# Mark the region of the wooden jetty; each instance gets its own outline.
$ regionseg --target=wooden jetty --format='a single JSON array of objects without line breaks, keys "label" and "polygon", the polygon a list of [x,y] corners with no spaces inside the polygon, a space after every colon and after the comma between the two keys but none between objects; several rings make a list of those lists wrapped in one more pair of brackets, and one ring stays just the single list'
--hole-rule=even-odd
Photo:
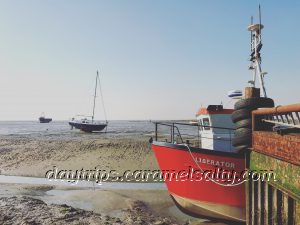
[{"label": "wooden jetty", "polygon": [[268,180],[260,178],[258,181],[250,179],[247,185],[247,225],[296,225],[300,224],[300,135],[299,131],[300,125],[300,104],[294,104],[292,105],[280,106],[272,108],[259,109],[252,112],[252,127],[253,131],[252,148],[248,155],[247,159],[248,169],[254,171],[272,170],[276,176],[274,181],[274,177]]}]

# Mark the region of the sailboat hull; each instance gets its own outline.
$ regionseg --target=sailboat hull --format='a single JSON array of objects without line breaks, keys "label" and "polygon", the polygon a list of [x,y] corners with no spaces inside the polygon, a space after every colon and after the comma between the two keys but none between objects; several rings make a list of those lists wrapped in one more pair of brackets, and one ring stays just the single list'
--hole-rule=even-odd
[{"label": "sailboat hull", "polygon": [[104,130],[106,128],[107,124],[100,124],[86,123],[74,122],[70,121],[69,124],[71,127],[75,127],[73,128],[79,129],[85,132],[98,132]]}]

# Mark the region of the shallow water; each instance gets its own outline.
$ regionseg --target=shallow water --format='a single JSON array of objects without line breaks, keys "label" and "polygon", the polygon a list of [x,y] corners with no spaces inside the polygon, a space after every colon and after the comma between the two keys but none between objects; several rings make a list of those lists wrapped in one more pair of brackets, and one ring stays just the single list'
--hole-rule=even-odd
[{"label": "shallow water", "polygon": [[[81,199],[74,197],[82,194],[79,194],[85,190],[57,190],[56,189],[45,192],[45,195],[39,196],[37,197],[48,204],[65,204],[73,207],[91,211],[96,211],[95,207],[93,203],[87,200],[81,198]],[[182,213],[175,205],[171,205],[163,208],[164,212],[163,212],[162,216],[167,216],[167,217],[171,216],[184,225],[186,221],[207,221],[204,219],[195,218]],[[106,214],[113,217],[117,217],[123,219],[124,215],[121,209],[117,205],[115,209],[111,209],[104,214]],[[108,204],[104,201],[102,205]],[[152,197],[155,198],[155,196]]]},{"label": "shallow water", "polygon": [[78,183],[77,184],[71,183],[67,181],[61,180],[50,180],[46,178],[27,177],[19,176],[12,176],[0,175],[0,183],[21,184],[45,185],[58,186],[80,187],[83,188],[93,188],[112,189],[135,190],[166,190],[166,185],[163,183],[129,183],[109,182],[103,182],[100,184],[90,181],[78,181]]},{"label": "shallow water", "polygon": [[31,137],[41,137],[43,136],[61,138],[77,138],[82,137],[91,138],[96,137],[100,135],[105,135],[105,137],[116,137],[129,135],[146,134],[150,134],[154,129],[154,124],[149,121],[109,121],[109,123],[106,131],[101,132],[97,133],[91,133],[87,134],[75,129],[72,130],[67,121],[55,121],[48,123],[40,123],[37,121],[0,121],[0,135],[18,136]]},{"label": "shallow water", "polygon": [[49,190],[43,196],[39,196],[39,199],[43,200],[45,203],[50,204],[65,204],[71,206],[75,208],[79,208],[85,210],[93,210],[93,205],[91,202],[79,200],[70,199],[62,198],[64,199],[60,198],[63,197],[69,194],[70,195],[79,191],[65,190]]},{"label": "shallow water", "polygon": [[[137,191],[142,190],[150,193],[155,190],[159,190],[166,191],[167,196],[167,190],[164,183],[128,183],[106,182],[101,185],[95,185],[93,182],[81,181],[76,185],[61,181],[50,181],[45,178],[14,176],[10,176],[0,175],[0,183],[9,184],[18,184],[41,185],[45,185],[58,186],[56,189],[37,191],[34,189],[24,195],[39,199],[48,204],[65,204],[77,208],[104,213],[107,215],[122,219],[124,215],[119,205],[115,206],[115,209],[109,207],[109,203],[106,201],[101,202],[101,196],[99,200],[101,203],[102,209],[96,208],[95,203],[89,199],[81,196],[85,192],[95,188],[96,190],[113,191],[112,194],[116,191],[122,193],[127,190],[132,191]],[[177,209],[176,206],[171,204],[172,205],[164,207],[164,216],[171,216],[183,224],[188,220],[193,221],[201,221],[201,219],[197,219],[184,214]],[[22,192],[18,193],[13,191],[9,193],[7,192],[1,193],[1,196],[5,196],[7,197],[19,195],[23,195]],[[80,189],[60,189],[59,186],[64,186],[73,187],[77,187]],[[156,191],[152,194],[155,195]]]},{"label": "shallow water", "polygon": [[[56,140],[59,139],[66,140],[83,139],[108,138],[118,138],[130,136],[135,136],[137,137],[145,135],[148,136],[154,136],[155,127],[154,123],[148,120],[133,120],[129,121],[123,120],[113,120],[108,123],[107,129],[101,132],[93,133],[88,133],[82,132],[76,129],[71,129],[67,121],[53,121],[49,123],[40,123],[37,121],[0,121],[0,135],[3,136],[16,137],[29,138],[52,139]],[[181,135],[194,136],[198,135],[197,127],[183,126],[178,125]],[[158,126],[158,133],[163,135],[170,134],[170,127],[162,126]]]}]

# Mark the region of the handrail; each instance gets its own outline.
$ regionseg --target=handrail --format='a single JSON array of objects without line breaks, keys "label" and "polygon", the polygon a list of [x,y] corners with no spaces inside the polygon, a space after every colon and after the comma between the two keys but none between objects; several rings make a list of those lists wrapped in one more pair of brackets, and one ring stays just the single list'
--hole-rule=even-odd
[{"label": "handrail", "polygon": [[[288,129],[294,128],[289,131],[294,131],[293,129],[299,129],[300,127],[300,103],[296,104],[294,104],[282,106],[279,106],[271,108],[267,108],[259,109],[252,111],[252,123],[253,131],[258,130],[273,130],[275,129],[280,130],[290,128]],[[273,127],[276,126],[276,128]]]},{"label": "handrail", "polygon": [[[201,138],[212,139],[216,139],[225,141],[229,141],[231,144],[232,138],[232,132],[236,129],[230,128],[219,127],[213,126],[209,126],[198,124],[194,124],[178,122],[168,121],[170,122],[162,121],[152,121],[155,125],[155,141],[158,141],[159,137],[158,136],[158,132],[159,134],[158,128],[160,125],[163,126],[169,127],[171,131],[169,134],[171,135],[171,139],[170,141],[171,143],[175,143],[175,134],[176,132],[178,138],[179,136],[181,143],[185,143],[184,141],[185,141],[177,125],[181,125],[193,127],[197,127],[198,131],[197,132],[197,137],[196,135],[184,134],[184,138],[186,135],[189,136],[194,137],[198,139],[198,143],[197,146],[200,146],[200,142],[201,143],[199,130],[200,127],[207,128],[226,129],[229,133],[229,139],[225,138],[218,137],[218,138],[201,137]],[[190,144],[189,139],[186,139],[186,143],[188,144]],[[166,141],[167,142],[168,142],[167,138]]]},{"label": "handrail", "polygon": [[155,134],[155,138],[156,142],[158,138],[157,137],[157,132],[158,134],[157,130],[157,126],[158,124],[161,125],[168,126],[172,128],[171,135],[172,143],[174,140],[174,129],[175,127],[181,140],[183,143],[183,140],[179,130],[177,126],[174,125],[175,123],[170,124],[157,122],[154,122],[156,127],[155,128],[155,132],[156,130]]},{"label": "handrail", "polygon": [[282,114],[292,112],[300,112],[300,103],[296,104],[294,104],[282,106],[279,106],[271,108],[263,108],[252,111],[252,114],[255,115],[261,115],[278,114]]},{"label": "handrail", "polygon": [[[235,128],[226,128],[224,127],[210,126],[198,124],[183,123],[179,122],[171,122],[169,123],[181,125],[193,126],[197,127],[210,128],[220,129],[231,130],[235,130]],[[157,124],[166,125],[168,124],[165,122],[153,121],[153,123]]]}]

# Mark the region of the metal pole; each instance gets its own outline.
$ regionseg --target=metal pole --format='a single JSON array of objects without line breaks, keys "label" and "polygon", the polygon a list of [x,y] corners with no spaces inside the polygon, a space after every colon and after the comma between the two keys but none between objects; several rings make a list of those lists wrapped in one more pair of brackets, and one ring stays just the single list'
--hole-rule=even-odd
[{"label": "metal pole", "polygon": [[198,146],[200,149],[200,130],[199,123],[197,127],[198,129],[197,134],[198,132],[197,136],[198,134]]},{"label": "metal pole", "polygon": [[95,107],[95,101],[96,97],[97,85],[98,81],[97,83],[98,79],[98,71],[97,69],[96,82],[94,95],[93,108],[92,123],[94,121],[94,117]]},{"label": "metal pole", "polygon": [[263,93],[263,97],[267,97],[266,90],[264,84],[263,76],[261,70],[261,66],[259,60],[261,59],[256,59],[257,68],[259,75],[259,79],[260,83]]},{"label": "metal pole", "polygon": [[170,142],[172,143],[173,142],[172,129],[173,124],[170,128],[171,138]]},{"label": "metal pole", "polygon": [[157,141],[158,137],[157,130],[158,132],[158,125],[159,124],[155,123],[155,141]]},{"label": "metal pole", "polygon": [[173,138],[172,143],[174,143],[175,135],[174,123],[173,122],[172,130],[172,134]]}]

